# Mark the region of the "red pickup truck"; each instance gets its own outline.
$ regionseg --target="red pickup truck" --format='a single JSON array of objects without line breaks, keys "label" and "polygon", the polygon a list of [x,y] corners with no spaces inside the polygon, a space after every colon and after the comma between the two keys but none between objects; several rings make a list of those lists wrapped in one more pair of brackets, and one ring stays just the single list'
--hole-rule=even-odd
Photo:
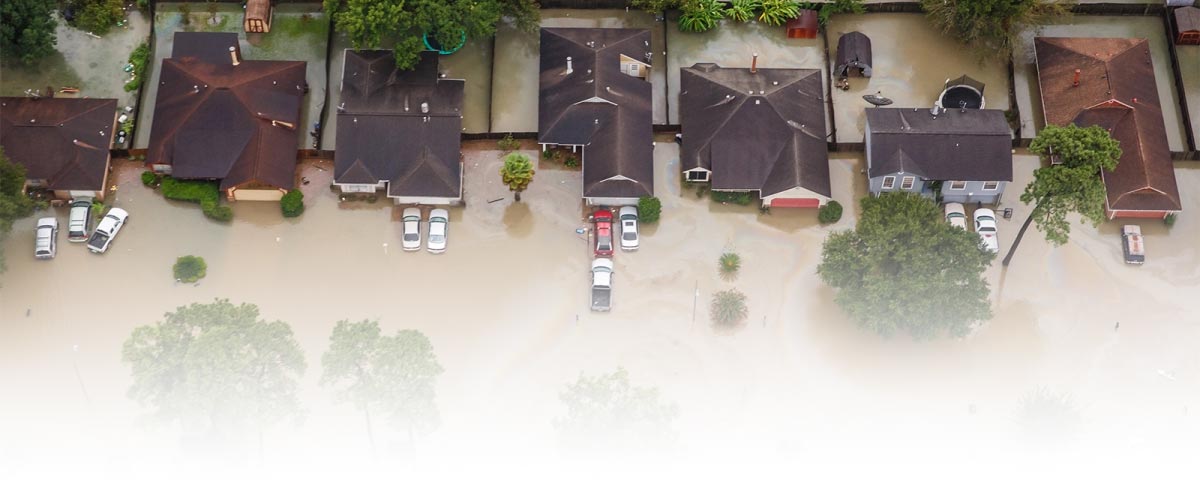
[{"label": "red pickup truck", "polygon": [[612,257],[614,252],[613,229],[613,215],[611,211],[607,210],[599,210],[594,212],[593,217],[595,240],[595,257]]}]

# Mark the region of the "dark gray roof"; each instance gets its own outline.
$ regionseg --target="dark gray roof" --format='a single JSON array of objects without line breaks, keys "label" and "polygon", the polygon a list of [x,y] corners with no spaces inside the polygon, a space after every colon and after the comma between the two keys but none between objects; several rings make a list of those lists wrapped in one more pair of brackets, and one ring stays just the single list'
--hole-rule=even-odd
[{"label": "dark gray roof", "polygon": [[712,170],[712,187],[718,190],[759,190],[763,197],[799,186],[825,196],[830,196],[830,187],[821,70],[799,69],[758,69],[756,74],[742,68],[722,68],[717,65],[703,63],[681,70],[680,111],[683,135],[681,155],[682,169],[704,168]]},{"label": "dark gray roof", "polygon": [[233,47],[238,57],[242,60],[237,33],[219,32],[185,32],[181,31],[174,33],[171,57],[176,59],[188,57],[195,58],[206,63],[217,64],[232,64],[229,47]]},{"label": "dark gray roof", "polygon": [[437,52],[424,51],[417,66],[412,70],[397,70],[391,50],[347,51],[342,80],[341,105],[338,110],[337,145],[335,160],[335,182],[342,184],[376,184],[381,181],[389,181],[388,195],[410,197],[461,197],[462,171],[460,154],[462,125],[461,114],[465,86],[464,80],[439,79]]},{"label": "dark gray roof", "polygon": [[[650,82],[621,72],[620,59],[622,55],[644,63],[649,50],[650,33],[645,29],[571,28],[543,28],[541,32],[539,127],[539,142],[555,144],[583,145],[584,197],[636,197],[653,194],[652,93]],[[567,57],[572,57],[572,71],[567,71]]]},{"label": "dark gray roof", "polygon": [[26,167],[26,179],[46,181],[46,187],[52,190],[103,191],[109,164],[109,148],[113,137],[117,106],[116,99],[92,99],[1,97],[0,102],[0,146],[11,161]]},{"label": "dark gray roof", "polygon": [[866,108],[871,177],[903,172],[934,180],[1012,181],[1012,134],[1002,110],[956,109],[946,110],[936,117],[931,114],[929,109],[897,108]]}]

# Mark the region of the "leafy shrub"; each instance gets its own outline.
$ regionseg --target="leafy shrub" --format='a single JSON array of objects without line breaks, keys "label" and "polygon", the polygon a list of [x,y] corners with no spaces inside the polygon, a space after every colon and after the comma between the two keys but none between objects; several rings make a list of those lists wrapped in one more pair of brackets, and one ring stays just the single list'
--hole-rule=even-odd
[{"label": "leafy shrub", "polygon": [[284,217],[299,217],[305,210],[303,199],[303,193],[298,189],[294,189],[287,192],[280,202],[282,212]]},{"label": "leafy shrub", "polygon": [[141,181],[144,185],[149,187],[154,185],[158,183],[159,179],[158,175],[151,171],[143,171],[141,175]]},{"label": "leafy shrub", "polygon": [[732,203],[745,206],[751,204],[753,197],[749,192],[733,192],[715,191],[715,190],[711,192],[711,197],[714,201],[722,203]]},{"label": "leafy shrub", "polygon": [[748,315],[748,309],[745,303],[745,295],[735,289],[725,290],[715,293],[710,306],[710,314],[713,321],[720,325],[734,325],[744,320]]},{"label": "leafy shrub", "polygon": [[643,223],[653,223],[658,221],[661,216],[661,202],[657,197],[651,196],[644,196],[639,198],[638,205],[637,204],[639,221]]},{"label": "leafy shrub", "polygon": [[578,168],[580,165],[579,161],[576,157],[572,155],[573,156],[568,156],[564,159],[563,163],[565,167],[572,168]]},{"label": "leafy shrub", "polygon": [[514,151],[520,148],[520,142],[514,139],[511,133],[498,141],[497,144],[500,149],[504,151]]},{"label": "leafy shrub", "polygon": [[203,258],[191,255],[187,255],[178,258],[173,267],[174,278],[178,281],[185,283],[193,283],[206,276],[206,264]]},{"label": "leafy shrub", "polygon": [[1177,218],[1177,214],[1173,213],[1167,215],[1163,218],[1164,222],[1167,227],[1172,227],[1175,223]]},{"label": "leafy shrub", "polygon": [[127,92],[133,92],[138,90],[142,86],[142,81],[146,75],[146,69],[150,61],[150,49],[147,42],[143,42],[131,52],[127,62],[133,66],[132,73],[133,78],[125,84],[124,89]]},{"label": "leafy shrub", "polygon": [[819,209],[818,216],[819,222],[823,224],[829,224],[838,222],[843,214],[843,208],[841,204],[835,200],[831,200]]},{"label": "leafy shrub", "polygon": [[681,7],[682,12],[678,22],[679,30],[686,32],[703,32],[716,27],[724,15],[721,3],[716,0],[685,0]]},{"label": "leafy shrub", "polygon": [[227,222],[231,220],[233,216],[231,207],[219,205],[219,202],[214,200],[206,200],[201,202],[201,206],[202,212],[205,216],[220,222]]},{"label": "leafy shrub", "polygon": [[554,151],[552,149],[548,148],[542,152],[542,158],[548,160],[554,160],[556,156]]},{"label": "leafy shrub", "polygon": [[103,35],[124,18],[123,0],[84,0],[81,8],[77,13],[74,19],[74,25],[82,30],[91,32],[96,35]]},{"label": "leafy shrub", "polygon": [[167,176],[161,178],[160,189],[166,198],[176,200],[199,203],[205,216],[215,220],[224,222],[232,219],[232,209],[227,206],[219,205],[220,194],[217,182],[207,181],[180,180]]},{"label": "leafy shrub", "polygon": [[721,255],[719,259],[719,270],[722,277],[726,279],[730,279],[735,278],[740,268],[740,257],[737,253],[728,252]]},{"label": "leafy shrub", "polygon": [[758,17],[758,20],[769,26],[779,26],[785,24],[786,22],[799,16],[799,5],[793,0],[762,0],[760,5],[762,10]]},{"label": "leafy shrub", "polygon": [[757,0],[732,0],[725,9],[723,13],[728,18],[737,22],[747,22],[752,18],[759,5]]}]

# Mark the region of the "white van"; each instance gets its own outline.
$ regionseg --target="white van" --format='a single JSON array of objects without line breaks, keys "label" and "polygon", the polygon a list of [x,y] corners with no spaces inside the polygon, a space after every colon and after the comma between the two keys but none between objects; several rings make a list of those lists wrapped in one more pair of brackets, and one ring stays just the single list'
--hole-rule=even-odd
[{"label": "white van", "polygon": [[89,236],[92,219],[92,199],[80,198],[72,202],[70,207],[68,225],[68,241],[75,242],[86,242]]},{"label": "white van", "polygon": [[38,219],[35,236],[35,258],[40,259],[53,259],[56,255],[56,247],[58,228],[58,222],[56,218],[52,217]]}]

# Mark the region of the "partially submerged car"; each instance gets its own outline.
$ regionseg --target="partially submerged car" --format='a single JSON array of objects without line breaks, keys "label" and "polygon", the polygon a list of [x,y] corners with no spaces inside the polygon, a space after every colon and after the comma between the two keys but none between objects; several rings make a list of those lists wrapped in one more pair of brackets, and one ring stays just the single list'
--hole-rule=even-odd
[{"label": "partially submerged car", "polygon": [[87,243],[89,251],[96,253],[105,253],[129,217],[127,212],[120,208],[112,208],[100,221]]},{"label": "partially submerged car", "polygon": [[951,225],[966,230],[967,228],[967,221],[964,206],[960,203],[947,203],[945,206],[945,220]]},{"label": "partially submerged car", "polygon": [[1139,225],[1126,225],[1122,227],[1123,247],[1123,251],[1125,263],[1139,265],[1144,264],[1145,258],[1144,240]]},{"label": "partially submerged car", "polygon": [[624,251],[634,251],[638,249],[639,245],[638,214],[637,208],[632,206],[624,206],[619,209],[619,214],[621,226],[621,234],[620,238],[621,248]]},{"label": "partially submerged car", "polygon": [[38,219],[35,235],[35,258],[40,259],[53,259],[56,255],[56,245],[59,226],[57,218],[51,217]]},{"label": "partially submerged car", "polygon": [[433,209],[430,213],[427,232],[428,233],[426,249],[431,253],[438,254],[442,253],[446,250],[448,229],[449,213],[444,209]]},{"label": "partially submerged car", "polygon": [[420,228],[421,212],[419,208],[411,207],[403,210],[402,219],[402,248],[406,251],[415,251],[420,249],[421,245],[421,232]]},{"label": "partially submerged car", "polygon": [[979,234],[984,249],[994,253],[999,253],[999,245],[995,214],[991,209],[981,208],[975,211],[974,218],[975,231]]},{"label": "partially submerged car", "polygon": [[614,252],[613,231],[613,215],[611,211],[604,209],[593,212],[593,217],[595,237],[595,257],[612,257]]},{"label": "partially submerged car", "polygon": [[68,241],[73,242],[86,242],[89,236],[92,219],[92,199],[81,198],[72,202],[70,206],[68,221]]}]

